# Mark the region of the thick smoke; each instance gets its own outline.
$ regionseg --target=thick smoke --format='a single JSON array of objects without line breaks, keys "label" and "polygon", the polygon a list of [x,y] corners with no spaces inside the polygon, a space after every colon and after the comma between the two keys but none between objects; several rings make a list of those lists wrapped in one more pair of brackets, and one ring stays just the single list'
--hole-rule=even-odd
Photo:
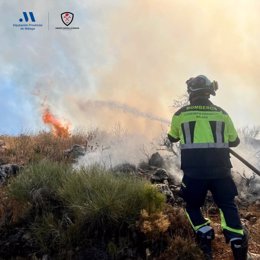
[{"label": "thick smoke", "polygon": [[[240,198],[244,198],[247,201],[254,201],[260,198],[260,177],[245,165],[237,159],[232,156],[233,172],[233,176],[237,184]],[[238,132],[241,142],[237,148],[232,148],[247,161],[259,170],[260,170],[260,162],[259,158],[260,152],[260,142],[259,138],[260,128],[258,127],[251,128],[247,127],[240,130]]]},{"label": "thick smoke", "polygon": [[[0,75],[2,79],[9,80],[13,86],[23,93],[22,99],[37,110],[40,115],[31,114],[30,121],[32,129],[40,125],[41,111],[40,104],[46,95],[51,110],[60,116],[70,121],[74,127],[90,127],[89,118],[95,116],[94,122],[97,127],[105,125],[111,127],[118,122],[133,132],[158,134],[162,129],[162,125],[154,121],[135,119],[133,113],[128,115],[114,109],[104,114],[99,111],[91,111],[79,109],[79,105],[89,100],[101,100],[124,104],[143,113],[168,120],[173,112],[170,108],[173,100],[185,92],[185,80],[198,74],[206,74],[211,79],[219,80],[220,89],[215,100],[234,117],[235,125],[252,124],[260,124],[256,105],[260,97],[258,85],[259,77],[258,69],[259,65],[259,54],[258,41],[260,34],[258,23],[258,12],[260,5],[259,1],[203,1],[154,0],[132,1],[89,1],[85,3],[70,2],[65,4],[61,0],[53,2],[49,0],[42,2],[29,0],[25,3],[1,1],[1,10],[5,10],[1,17],[1,39],[2,54],[0,60]],[[38,21],[44,23],[45,29],[23,33],[12,28],[12,24],[17,22],[23,10],[33,10]],[[53,28],[60,24],[60,14],[66,9],[75,13],[74,23],[81,28],[75,31],[58,31]],[[47,28],[47,17],[48,11],[50,18],[49,32]],[[40,93],[36,97],[35,92]]]},{"label": "thick smoke", "polygon": [[[144,0],[140,1],[98,0],[66,2],[62,0],[52,1],[39,1],[27,0],[26,2],[1,0],[0,7],[4,11],[0,17],[1,26],[0,31],[1,40],[0,73],[1,85],[7,82],[14,89],[19,91],[21,99],[12,110],[20,111],[24,104],[28,108],[23,117],[27,128],[38,129],[44,126],[41,120],[42,104],[48,107],[59,118],[64,118],[75,128],[92,129],[96,127],[110,132],[117,123],[131,136],[132,144],[150,143],[143,140],[155,138],[162,132],[167,133],[167,124],[174,110],[171,106],[174,100],[185,92],[185,82],[189,77],[203,74],[219,82],[220,89],[213,101],[229,112],[236,126],[253,125],[260,124],[258,103],[260,98],[259,83],[259,48],[260,28],[258,24],[260,2],[256,0],[247,1],[239,0],[214,0],[210,1],[200,0],[181,1],[177,0]],[[37,21],[43,23],[44,27],[34,32],[22,32],[12,27],[21,17],[22,11],[33,11]],[[55,26],[61,26],[60,14],[65,11],[75,12],[73,24],[81,28],[78,30],[55,30]],[[48,12],[50,19],[48,31]],[[143,138],[135,138],[136,134]]]},{"label": "thick smoke", "polygon": [[80,158],[75,165],[75,167],[88,166],[97,164],[108,169],[111,169],[123,163],[131,164],[136,166],[142,161],[146,161],[148,160],[147,156],[152,155],[148,153],[155,148],[152,143],[143,138],[143,136],[137,135],[132,135],[125,133],[125,131],[119,127],[117,127],[113,131],[109,133],[105,132],[99,132],[95,138],[87,145],[90,147],[87,151],[86,155]]}]

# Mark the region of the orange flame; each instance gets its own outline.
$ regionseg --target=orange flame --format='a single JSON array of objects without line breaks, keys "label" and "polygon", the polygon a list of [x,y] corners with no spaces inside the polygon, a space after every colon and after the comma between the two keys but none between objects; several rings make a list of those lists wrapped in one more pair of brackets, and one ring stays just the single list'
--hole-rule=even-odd
[{"label": "orange flame", "polygon": [[70,136],[70,129],[69,131],[70,126],[68,123],[64,123],[59,120],[52,114],[48,108],[47,107],[44,111],[43,116],[42,114],[42,119],[44,123],[50,125],[52,129],[53,134],[56,136],[66,138]]}]

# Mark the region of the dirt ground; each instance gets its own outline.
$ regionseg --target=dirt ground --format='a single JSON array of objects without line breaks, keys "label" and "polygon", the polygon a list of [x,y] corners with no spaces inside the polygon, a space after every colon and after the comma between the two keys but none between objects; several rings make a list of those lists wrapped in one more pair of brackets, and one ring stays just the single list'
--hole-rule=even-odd
[{"label": "dirt ground", "polygon": [[[240,210],[241,218],[243,223],[246,227],[248,229],[250,238],[249,239],[249,251],[252,255],[253,260],[260,260],[260,206],[253,205],[246,209]],[[233,260],[230,245],[226,244],[224,237],[221,231],[220,220],[218,213],[210,216],[211,221],[212,219],[212,225],[215,231],[215,238],[213,242],[214,260]]]}]

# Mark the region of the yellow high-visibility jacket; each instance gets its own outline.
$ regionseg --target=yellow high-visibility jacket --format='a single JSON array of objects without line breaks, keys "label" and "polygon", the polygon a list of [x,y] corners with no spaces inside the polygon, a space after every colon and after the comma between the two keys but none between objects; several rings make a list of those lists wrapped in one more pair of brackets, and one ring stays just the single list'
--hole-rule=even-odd
[{"label": "yellow high-visibility jacket", "polygon": [[180,141],[181,153],[181,169],[192,168],[209,168],[216,167],[231,168],[232,166],[230,161],[229,150],[229,146],[236,146],[239,144],[239,140],[237,132],[229,115],[221,108],[213,104],[206,98],[202,99],[198,99],[191,104],[183,107],[176,112],[173,116],[170,129],[168,133],[169,139],[173,142]]}]

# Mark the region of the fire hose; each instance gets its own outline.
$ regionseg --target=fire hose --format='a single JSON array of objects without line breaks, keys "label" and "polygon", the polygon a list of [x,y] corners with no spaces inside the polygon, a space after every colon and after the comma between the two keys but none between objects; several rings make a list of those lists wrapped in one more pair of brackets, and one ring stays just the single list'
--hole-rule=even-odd
[{"label": "fire hose", "polygon": [[233,150],[229,148],[230,153],[235,157],[241,161],[243,163],[254,172],[259,176],[260,176],[260,171],[251,164],[246,160],[234,151]]}]

